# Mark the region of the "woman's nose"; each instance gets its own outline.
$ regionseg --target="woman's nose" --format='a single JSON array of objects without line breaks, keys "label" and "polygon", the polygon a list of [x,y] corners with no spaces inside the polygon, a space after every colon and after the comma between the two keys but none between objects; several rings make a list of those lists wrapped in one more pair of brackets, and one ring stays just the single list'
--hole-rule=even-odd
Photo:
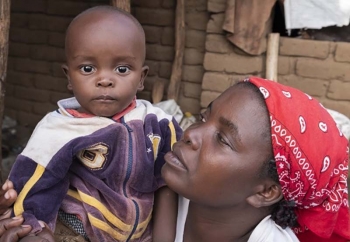
[{"label": "woman's nose", "polygon": [[196,150],[200,148],[201,140],[201,132],[197,126],[196,124],[193,124],[184,131],[182,140],[183,140],[184,143],[190,146],[194,150]]}]

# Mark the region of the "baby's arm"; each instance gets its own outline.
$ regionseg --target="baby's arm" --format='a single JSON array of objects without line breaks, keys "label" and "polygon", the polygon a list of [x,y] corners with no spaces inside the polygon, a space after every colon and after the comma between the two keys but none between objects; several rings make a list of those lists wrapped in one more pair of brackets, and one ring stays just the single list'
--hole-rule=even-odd
[{"label": "baby's arm", "polygon": [[155,198],[153,216],[153,242],[174,242],[176,233],[177,210],[178,206],[178,198],[176,193],[171,190],[166,186],[165,186],[158,189],[155,194]]}]

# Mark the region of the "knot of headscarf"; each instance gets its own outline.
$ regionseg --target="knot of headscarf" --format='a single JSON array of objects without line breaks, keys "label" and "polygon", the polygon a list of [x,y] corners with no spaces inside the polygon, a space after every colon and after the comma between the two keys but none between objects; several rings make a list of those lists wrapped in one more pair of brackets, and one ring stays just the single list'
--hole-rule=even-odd
[{"label": "knot of headscarf", "polygon": [[293,229],[301,241],[343,241],[350,240],[350,232],[349,209],[347,184],[349,151],[347,139],[343,135],[326,109],[316,100],[310,96],[296,89],[271,81],[255,77],[244,80],[249,81],[259,88],[264,97],[270,117],[272,145],[281,187],[285,200],[295,202],[295,211],[299,227]]}]

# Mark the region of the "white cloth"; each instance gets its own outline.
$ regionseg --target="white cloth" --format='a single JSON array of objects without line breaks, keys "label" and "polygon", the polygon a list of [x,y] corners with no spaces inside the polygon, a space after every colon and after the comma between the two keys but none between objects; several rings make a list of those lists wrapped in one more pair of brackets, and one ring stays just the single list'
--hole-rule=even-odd
[{"label": "white cloth", "polygon": [[[296,236],[293,231],[289,228],[283,229],[279,226],[270,218],[271,216],[269,215],[262,220],[257,226],[252,233],[248,241],[249,242],[300,242]],[[183,240],[184,228],[189,206],[189,200],[180,196],[179,195],[178,210],[177,225],[175,242],[182,242]]]},{"label": "white cloth", "polygon": [[346,116],[345,115],[338,112],[330,109],[326,109],[333,118],[337,125],[337,126],[344,136],[349,140],[350,140],[350,119]]},{"label": "white cloth", "polygon": [[335,25],[340,27],[349,25],[350,17],[350,0],[285,0],[284,3],[285,17],[286,29],[299,29],[303,28],[318,29],[329,26]]}]

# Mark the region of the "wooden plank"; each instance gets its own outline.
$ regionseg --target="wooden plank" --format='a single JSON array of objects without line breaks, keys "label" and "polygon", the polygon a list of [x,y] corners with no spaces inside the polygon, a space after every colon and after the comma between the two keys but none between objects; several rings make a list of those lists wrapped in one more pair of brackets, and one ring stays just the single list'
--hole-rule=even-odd
[{"label": "wooden plank", "polygon": [[179,93],[181,83],[182,75],[182,68],[183,60],[185,45],[185,7],[184,0],[177,0],[176,12],[175,25],[175,56],[172,68],[172,72],[168,89],[167,95],[167,99],[173,99],[177,101]]},{"label": "wooden plank", "polygon": [[164,94],[165,86],[165,81],[162,79],[158,79],[154,82],[152,90],[152,103],[156,104],[157,103],[161,102],[163,98]]},{"label": "wooden plank", "polygon": [[[2,127],[4,112],[5,84],[7,67],[8,51],[9,30],[10,24],[10,0],[1,0],[0,3],[0,127]],[[2,149],[0,149],[0,183],[4,183],[1,175],[2,167]],[[1,131],[0,140],[0,147],[2,147],[2,133]]]},{"label": "wooden plank", "polygon": [[113,6],[117,7],[125,11],[130,13],[131,8],[130,7],[130,0],[110,0],[110,4]]},{"label": "wooden plank", "polygon": [[270,33],[268,36],[267,48],[266,57],[266,79],[275,81],[275,82],[279,81],[277,80],[278,72],[278,65],[279,45],[279,33]]}]

